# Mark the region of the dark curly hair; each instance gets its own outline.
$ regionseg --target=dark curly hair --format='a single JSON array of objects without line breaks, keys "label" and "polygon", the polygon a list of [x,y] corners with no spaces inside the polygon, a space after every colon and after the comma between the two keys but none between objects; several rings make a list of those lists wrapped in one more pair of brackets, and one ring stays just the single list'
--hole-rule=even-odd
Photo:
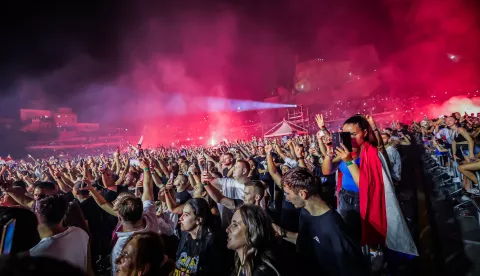
[{"label": "dark curly hair", "polygon": [[45,224],[49,226],[53,226],[58,224],[62,221],[64,217],[68,207],[68,203],[66,199],[62,196],[58,195],[49,195],[42,198],[37,201],[37,206],[36,211],[40,218],[39,217],[40,222]]},{"label": "dark curly hair", "polygon": [[142,219],[143,211],[143,204],[141,199],[136,197],[127,197],[123,199],[120,203],[118,212],[123,221],[130,223],[135,223]]},{"label": "dark curly hair", "polygon": [[318,179],[306,168],[297,167],[287,171],[282,177],[282,181],[281,181],[283,185],[288,187],[297,193],[301,190],[306,190],[309,195],[319,195]]}]

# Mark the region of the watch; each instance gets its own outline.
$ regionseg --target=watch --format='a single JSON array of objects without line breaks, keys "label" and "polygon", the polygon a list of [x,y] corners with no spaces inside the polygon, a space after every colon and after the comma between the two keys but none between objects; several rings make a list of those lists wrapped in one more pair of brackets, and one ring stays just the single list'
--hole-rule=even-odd
[{"label": "watch", "polygon": [[287,236],[287,234],[285,230],[283,229],[281,229],[281,236],[284,238],[288,237]]}]

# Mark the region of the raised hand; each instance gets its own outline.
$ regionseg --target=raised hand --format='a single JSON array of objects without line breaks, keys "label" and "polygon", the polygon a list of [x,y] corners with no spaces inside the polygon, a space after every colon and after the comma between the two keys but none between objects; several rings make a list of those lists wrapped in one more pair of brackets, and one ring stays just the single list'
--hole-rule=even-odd
[{"label": "raised hand", "polygon": [[351,154],[344,144],[342,142],[341,146],[336,148],[335,151],[336,155],[340,157],[344,162],[348,162],[353,160]]},{"label": "raised hand", "polygon": [[365,118],[373,129],[377,128],[376,127],[376,125],[372,116],[370,115],[366,115],[364,116]]},{"label": "raised hand", "polygon": [[140,167],[143,169],[149,168],[149,161],[145,158],[141,158],[139,159]]},{"label": "raised hand", "polygon": [[321,129],[324,128],[325,125],[323,115],[319,114],[316,114],[315,119],[316,122],[318,127]]},{"label": "raised hand", "polygon": [[265,151],[267,154],[271,154],[272,150],[273,150],[273,146],[270,144],[266,145],[265,146]]}]

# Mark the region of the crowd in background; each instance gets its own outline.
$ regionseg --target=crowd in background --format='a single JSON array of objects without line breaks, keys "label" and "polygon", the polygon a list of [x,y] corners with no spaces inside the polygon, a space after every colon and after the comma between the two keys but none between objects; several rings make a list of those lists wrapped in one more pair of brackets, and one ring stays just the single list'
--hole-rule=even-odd
[{"label": "crowd in background", "polygon": [[[42,270],[53,275],[206,275],[316,275],[374,275],[388,272],[389,260],[383,257],[387,251],[397,251],[404,254],[416,255],[416,248],[397,202],[394,190],[401,190],[403,151],[419,138],[429,147],[435,147],[440,154],[450,149],[461,164],[459,170],[464,176],[465,197],[480,192],[470,184],[479,184],[474,171],[480,169],[478,139],[480,118],[465,114],[455,113],[449,116],[407,124],[396,123],[393,127],[381,128],[370,115],[356,115],[345,121],[341,130],[348,138],[326,128],[323,116],[316,115],[318,131],[315,135],[292,135],[284,137],[223,142],[215,146],[159,147],[142,148],[142,144],[129,146],[128,150],[87,156],[40,158],[31,157],[1,166],[0,226],[15,218],[15,231],[9,256],[0,258],[0,275],[23,275]],[[396,205],[394,213],[385,209],[388,204]],[[396,243],[387,236],[395,231]]]}]

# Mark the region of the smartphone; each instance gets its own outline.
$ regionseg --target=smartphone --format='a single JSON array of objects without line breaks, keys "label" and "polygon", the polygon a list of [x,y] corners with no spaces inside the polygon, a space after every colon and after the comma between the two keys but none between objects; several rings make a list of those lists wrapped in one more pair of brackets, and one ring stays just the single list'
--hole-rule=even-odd
[{"label": "smartphone", "polygon": [[186,154],[186,150],[185,149],[181,149],[180,153],[182,157],[183,155],[185,158]]},{"label": "smartphone", "polygon": [[287,143],[288,137],[289,136],[283,136],[282,139],[282,143],[285,143],[283,144]]},{"label": "smartphone", "polygon": [[341,149],[341,145],[340,145],[342,142],[349,151],[349,152],[353,152],[352,151],[351,134],[348,132],[336,132],[332,134],[332,142],[334,151],[337,147],[340,147]]},{"label": "smartphone", "polygon": [[2,228],[2,233],[0,245],[1,250],[1,254],[9,254],[11,251],[12,247],[16,221],[15,219],[12,219],[6,223]]},{"label": "smartphone", "polygon": [[129,163],[130,161],[130,166],[140,166],[140,164],[138,160],[139,159],[130,159]]}]

